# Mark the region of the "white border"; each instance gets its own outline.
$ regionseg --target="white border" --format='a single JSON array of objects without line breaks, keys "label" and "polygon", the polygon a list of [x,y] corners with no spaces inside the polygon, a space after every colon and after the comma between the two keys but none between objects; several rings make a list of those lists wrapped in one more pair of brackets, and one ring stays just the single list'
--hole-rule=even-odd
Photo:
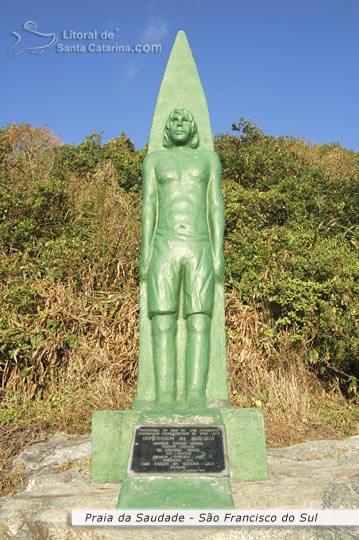
[{"label": "white border", "polygon": [[301,526],[314,527],[332,526],[359,527],[359,510],[305,509],[245,509],[211,510],[207,509],[199,510],[128,510],[122,509],[112,510],[84,509],[72,509],[71,522],[73,526],[82,527],[233,527],[284,527]]}]

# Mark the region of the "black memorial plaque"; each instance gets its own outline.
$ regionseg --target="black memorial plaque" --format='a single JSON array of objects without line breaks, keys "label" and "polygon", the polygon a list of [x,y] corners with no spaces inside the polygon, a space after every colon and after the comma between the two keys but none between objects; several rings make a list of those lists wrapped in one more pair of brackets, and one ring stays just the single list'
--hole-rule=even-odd
[{"label": "black memorial plaque", "polygon": [[148,425],[136,427],[130,471],[137,473],[220,473],[226,470],[224,450],[224,435],[223,428],[216,426],[153,426]]}]

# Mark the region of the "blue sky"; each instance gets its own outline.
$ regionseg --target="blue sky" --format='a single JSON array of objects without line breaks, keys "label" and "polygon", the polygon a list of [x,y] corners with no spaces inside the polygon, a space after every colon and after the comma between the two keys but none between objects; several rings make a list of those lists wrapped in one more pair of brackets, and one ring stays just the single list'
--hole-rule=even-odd
[{"label": "blue sky", "polygon": [[[183,29],[187,34],[207,98],[213,133],[230,132],[232,124],[242,116],[251,119],[269,134],[303,137],[314,143],[340,142],[343,146],[359,151],[358,125],[359,119],[359,2],[355,0],[227,0],[218,1],[182,0],[125,1],[119,0],[84,1],[8,0],[7,4],[3,3],[0,21],[0,50],[2,83],[0,87],[0,125],[26,122],[39,126],[46,125],[66,142],[79,144],[91,131],[104,131],[102,140],[106,141],[125,131],[139,149],[147,142],[156,99],[165,66],[177,31]],[[60,52],[61,45],[87,46],[91,43],[111,45],[161,44],[161,53],[77,52]],[[107,39],[66,39],[72,32],[107,32]],[[46,45],[55,37],[58,41],[38,54],[20,51]],[[24,22],[36,23],[28,28],[48,36],[37,36],[23,28]],[[20,39],[10,32],[16,32]]]}]

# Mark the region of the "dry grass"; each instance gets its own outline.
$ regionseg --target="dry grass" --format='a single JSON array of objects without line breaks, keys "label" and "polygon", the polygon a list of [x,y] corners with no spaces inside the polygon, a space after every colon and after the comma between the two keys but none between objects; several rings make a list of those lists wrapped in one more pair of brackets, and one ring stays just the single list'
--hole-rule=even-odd
[{"label": "dry grass", "polygon": [[274,345],[274,340],[268,336],[269,329],[258,314],[253,309],[242,305],[237,295],[233,293],[227,297],[227,339],[229,386],[233,406],[242,407],[262,407],[265,414],[267,441],[270,446],[279,446],[297,443],[306,440],[341,436],[358,432],[359,415],[357,408],[349,405],[335,386],[330,390],[325,390],[316,377],[308,368],[305,358],[308,345],[303,345],[301,350],[294,346],[289,334],[281,333],[279,342]]},{"label": "dry grass", "polygon": [[[35,391],[33,386],[26,387],[20,373],[13,372],[9,380],[1,414],[8,423],[1,428],[0,463],[2,480],[1,493],[10,493],[26,481],[23,470],[12,468],[12,460],[25,446],[45,439],[48,431],[89,432],[92,412],[96,409],[127,409],[131,407],[135,393],[137,370],[138,319],[138,301],[136,294],[107,292],[87,294],[75,290],[70,284],[57,283],[48,288],[47,308],[52,315],[69,319],[78,338],[77,342],[68,352],[62,368],[57,365],[57,376],[53,375],[43,390]],[[257,312],[241,304],[238,296],[233,293],[227,296],[227,317],[228,369],[230,392],[233,407],[262,407],[265,414],[267,441],[270,446],[281,446],[312,439],[333,438],[355,433],[355,425],[359,420],[358,413],[346,403],[339,390],[325,391],[304,363],[305,351],[294,350],[290,335],[281,334],[280,342],[273,346],[273,340],[267,335],[268,329]],[[61,347],[61,336],[59,335],[44,348],[37,350],[34,359],[39,365],[53,356],[55,364],[57,347]]]},{"label": "dry grass", "polygon": [[[48,335],[34,351],[32,358],[37,375],[37,383],[32,380],[28,385],[20,369],[13,368],[8,378],[6,386],[7,402],[10,409],[14,407],[24,411],[29,407],[56,428],[74,429],[88,429],[92,409],[125,409],[130,406],[134,391],[137,372],[138,309],[136,295],[122,292],[94,292],[90,295],[76,289],[72,283],[56,283],[48,286],[46,290],[47,296],[45,307],[40,317],[59,322],[59,329],[54,334],[51,330]],[[69,334],[76,337],[76,341],[71,348],[64,348],[64,344]],[[39,331],[47,326],[38,320]]]},{"label": "dry grass", "polygon": [[[131,407],[135,394],[137,373],[138,335],[138,311],[137,298],[134,294],[106,293],[89,296],[58,283],[49,291],[48,304],[51,314],[69,318],[78,337],[78,343],[68,351],[62,368],[58,367],[57,376],[50,380],[43,391],[34,392],[32,386],[27,389],[19,374],[13,373],[8,382],[8,388],[3,410],[10,417],[15,407],[19,416],[15,419],[18,425],[32,417],[46,422],[50,429],[84,432],[89,430],[92,411],[96,409],[127,409]],[[305,361],[306,347],[302,351],[292,346],[291,335],[281,334],[279,342],[274,346],[272,336],[267,335],[269,329],[263,322],[259,314],[241,303],[237,294],[233,293],[227,296],[226,318],[229,386],[233,407],[262,407],[265,413],[268,441],[270,445],[283,445],[313,438],[329,437],[352,432],[356,421],[355,408],[351,409],[338,390],[325,391],[314,374],[309,371]],[[62,343],[59,335],[57,339],[48,344],[46,350],[37,351],[39,365],[46,356],[48,362],[51,355],[56,356],[56,349]]]},{"label": "dry grass", "polygon": [[319,169],[324,170],[329,174],[331,178],[337,180],[339,177],[342,181],[346,180],[350,182],[359,178],[358,153],[344,148],[337,144],[327,145],[313,144],[303,139],[293,138],[287,141],[288,146],[299,163],[308,164]]},{"label": "dry grass", "polygon": [[[31,280],[31,293],[36,299],[36,312],[29,316],[29,310],[15,312],[9,303],[7,326],[14,334],[14,341],[20,341],[25,336],[31,336],[31,352],[21,346],[14,352],[14,361],[4,366],[2,376],[3,386],[7,392],[17,392],[35,397],[40,393],[44,399],[55,399],[59,387],[65,386],[75,392],[74,399],[78,399],[84,386],[91,391],[94,381],[101,391],[102,400],[105,406],[116,408],[124,403],[135,378],[138,334],[138,302],[136,269],[132,261],[136,260],[139,247],[139,215],[138,208],[127,194],[117,187],[114,167],[107,162],[92,179],[72,179],[69,188],[69,194],[75,208],[72,226],[74,230],[82,224],[81,234],[93,251],[94,257],[81,262],[81,268],[71,268],[66,279],[57,280],[50,274],[39,278],[35,269],[30,279],[26,278],[26,283]],[[31,273],[31,266],[27,266],[27,272]]]}]

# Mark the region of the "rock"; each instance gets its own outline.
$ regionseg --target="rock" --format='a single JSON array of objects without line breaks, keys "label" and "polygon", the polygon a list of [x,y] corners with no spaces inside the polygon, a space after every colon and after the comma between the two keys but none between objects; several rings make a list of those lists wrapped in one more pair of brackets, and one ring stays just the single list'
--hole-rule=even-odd
[{"label": "rock", "polygon": [[35,472],[50,471],[61,465],[68,463],[72,463],[82,461],[90,458],[91,450],[91,445],[88,437],[80,439],[72,439],[62,434],[51,436],[48,441],[35,444],[27,447],[15,460],[15,464],[25,464],[28,469]]},{"label": "rock", "polygon": [[[11,497],[0,498],[0,540],[108,540],[122,538],[129,540],[149,540],[155,537],[161,540],[255,540],[350,540],[359,539],[359,528],[317,528],[313,527],[273,528],[236,527],[230,528],[161,528],[155,529],[77,528],[70,526],[70,511],[75,508],[100,509],[115,509],[120,486],[116,484],[103,484],[91,485],[90,480],[90,438],[73,439],[65,435],[53,435],[46,441],[28,447],[16,458],[15,463],[26,467],[29,473],[29,480],[25,490]],[[299,508],[308,509],[335,508],[359,508],[359,436],[341,440],[306,442],[289,447],[268,450],[270,480],[263,482],[234,483],[232,487],[236,508],[247,509]]]},{"label": "rock", "polygon": [[330,482],[328,487],[323,496],[323,502],[324,508],[350,509],[358,507],[359,493],[359,478],[358,476],[346,482]]}]

